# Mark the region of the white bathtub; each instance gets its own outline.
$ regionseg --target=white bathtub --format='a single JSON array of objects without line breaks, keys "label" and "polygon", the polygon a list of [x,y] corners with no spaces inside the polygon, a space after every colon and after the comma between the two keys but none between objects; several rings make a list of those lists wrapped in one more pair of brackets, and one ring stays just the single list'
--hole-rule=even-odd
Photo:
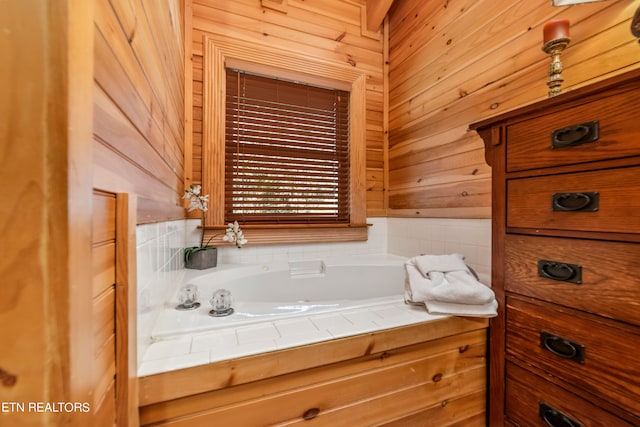
[{"label": "white bathtub", "polygon": [[[381,255],[324,260],[325,270],[320,272],[317,261],[253,265],[219,265],[215,270],[207,271],[188,270],[182,283],[176,285],[175,292],[157,318],[149,341],[145,343],[139,357],[138,376],[144,376],[310,344],[440,319],[447,316],[428,313],[424,307],[404,304],[404,257]],[[232,292],[234,313],[227,317],[213,317],[208,314],[212,308],[209,302],[214,291],[221,288],[228,289]],[[192,311],[177,311],[179,287],[188,283],[199,287],[201,307]]]},{"label": "white bathtub", "polygon": [[[337,259],[313,260],[254,265],[222,265],[211,271],[188,271],[182,284],[177,287],[172,297],[158,317],[152,333],[154,340],[168,336],[200,332],[286,318],[367,307],[403,301],[404,271],[403,267],[404,257],[384,255],[380,256],[352,257]],[[208,314],[212,308],[209,301],[217,289],[228,289],[232,296],[234,313],[226,317],[213,317]],[[198,286],[200,307],[191,311],[177,311],[179,289],[184,283]]]}]

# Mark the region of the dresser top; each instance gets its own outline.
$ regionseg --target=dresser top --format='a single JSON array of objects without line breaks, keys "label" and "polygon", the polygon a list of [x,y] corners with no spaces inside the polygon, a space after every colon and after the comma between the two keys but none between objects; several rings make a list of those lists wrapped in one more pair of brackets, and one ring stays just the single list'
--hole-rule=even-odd
[{"label": "dresser top", "polygon": [[[640,67],[605,79],[600,81],[571,90],[554,97],[544,99],[488,118],[471,124],[468,130],[477,131],[491,127],[499,123],[504,122],[511,121],[522,116],[548,111],[562,105],[587,98],[602,92],[614,90],[635,82],[640,83]],[[640,91],[638,95],[640,106]]]}]

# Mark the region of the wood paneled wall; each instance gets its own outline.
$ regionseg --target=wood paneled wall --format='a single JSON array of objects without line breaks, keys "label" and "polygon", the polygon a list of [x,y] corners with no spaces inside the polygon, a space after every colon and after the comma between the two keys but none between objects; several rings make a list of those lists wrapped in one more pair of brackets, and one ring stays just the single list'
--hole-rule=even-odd
[{"label": "wood paneled wall", "polygon": [[[133,193],[156,202],[142,220],[149,221],[184,216],[184,209],[171,209],[171,206],[182,206],[181,198],[184,188],[184,47],[183,15],[184,0],[97,0],[95,8],[94,135],[93,157],[94,161],[94,187],[113,192]],[[161,206],[170,206],[168,211]]]},{"label": "wood paneled wall", "polygon": [[625,0],[599,2],[568,7],[551,7],[551,0],[467,0],[427,1],[395,0],[389,14],[389,216],[426,217],[490,217],[490,189],[491,170],[484,161],[482,140],[466,128],[470,123],[532,102],[547,96],[547,70],[549,59],[542,51],[542,25],[551,18],[568,18],[571,22],[571,43],[563,54],[565,89],[575,88],[640,66],[640,47],[630,32],[630,20],[640,2]]},{"label": "wood paneled wall", "polygon": [[210,34],[228,41],[248,42],[256,46],[266,46],[297,54],[302,53],[313,59],[335,64],[351,66],[366,73],[367,146],[366,157],[367,179],[367,216],[381,216],[385,215],[384,196],[384,153],[383,96],[384,92],[383,65],[383,41],[381,32],[375,33],[366,30],[366,11],[363,0],[287,0],[284,11],[262,6],[261,0],[187,0],[186,11],[192,11],[192,49],[191,56],[193,109],[186,114],[188,124],[192,114],[193,132],[192,146],[188,143],[187,151],[192,150],[192,157],[187,159],[186,176],[187,183],[201,183],[202,173],[203,38]]},{"label": "wood paneled wall", "polygon": [[24,409],[0,410],[0,425],[16,427],[46,425],[85,426],[93,424],[90,412],[59,412],[28,410],[28,403],[89,402],[93,388],[92,379],[91,318],[91,164],[90,149],[92,118],[91,111],[93,2],[82,0],[58,0],[51,2],[0,1],[0,19],[2,23],[0,81],[0,236],[0,274],[3,281],[0,287],[0,400],[1,404],[24,403]]},{"label": "wood paneled wall", "polygon": [[[121,194],[118,198],[118,242],[112,242],[115,232],[107,236],[94,236],[93,263],[101,273],[101,264],[117,244],[118,254],[115,267],[111,264],[105,273],[95,277],[92,316],[95,358],[92,377],[94,393],[92,407],[97,425],[112,425],[115,416],[117,425],[137,425],[137,403],[136,366],[135,345],[135,224],[185,217],[181,199],[184,188],[184,101],[184,0],[95,0],[93,33],[94,41],[93,130],[93,187],[108,192],[94,199],[94,219],[99,219],[101,201],[116,202],[108,193],[128,193],[136,196],[129,198]],[[137,219],[134,211],[138,205]]]},{"label": "wood paneled wall", "polygon": [[93,199],[92,262],[93,271],[92,292],[92,324],[93,338],[91,347],[93,355],[92,378],[94,389],[91,405],[93,413],[93,426],[114,426],[116,419],[116,379],[116,351],[116,315],[116,198],[114,194],[99,192],[94,192]]}]

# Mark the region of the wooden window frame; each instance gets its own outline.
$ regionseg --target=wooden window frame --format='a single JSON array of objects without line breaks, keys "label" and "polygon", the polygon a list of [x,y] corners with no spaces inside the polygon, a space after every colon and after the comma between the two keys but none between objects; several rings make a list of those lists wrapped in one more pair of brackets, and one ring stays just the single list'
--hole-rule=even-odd
[{"label": "wooden window frame", "polygon": [[202,180],[203,192],[211,197],[205,227],[207,235],[219,234],[226,227],[224,223],[225,131],[226,66],[267,75],[332,87],[350,91],[350,203],[350,220],[349,224],[249,225],[243,227],[251,244],[363,241],[367,239],[366,208],[366,74],[346,65],[327,63],[293,53],[236,41],[232,43],[206,35],[203,41],[204,55],[203,144],[203,167]]}]

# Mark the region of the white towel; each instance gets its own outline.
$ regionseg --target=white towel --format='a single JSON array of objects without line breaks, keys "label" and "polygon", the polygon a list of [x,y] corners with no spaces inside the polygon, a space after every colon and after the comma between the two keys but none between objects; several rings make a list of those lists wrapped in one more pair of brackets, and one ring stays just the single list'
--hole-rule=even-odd
[{"label": "white towel", "polygon": [[477,281],[468,271],[457,271],[448,273],[436,272],[429,273],[429,278],[432,282],[426,291],[427,299],[450,303],[469,304],[486,304],[495,299],[495,295],[491,289]]},{"label": "white towel", "polygon": [[427,298],[426,290],[428,290],[430,283],[422,274],[417,267],[414,259],[410,259],[404,264],[405,270],[405,300],[412,303],[417,303],[424,302]]},{"label": "white towel", "polygon": [[422,255],[413,258],[415,264],[422,274],[426,276],[432,272],[439,272],[444,273],[458,271],[468,271],[463,255],[456,253],[452,254],[446,255]]},{"label": "white towel", "polygon": [[464,262],[464,257],[458,253],[450,255],[425,255],[413,258],[405,263],[406,278],[405,283],[405,300],[409,303],[423,303],[430,313],[448,314],[465,316],[486,317],[493,317],[497,315],[497,304],[493,290],[479,282],[471,273]]},{"label": "white towel", "polygon": [[489,318],[497,316],[497,309],[498,305],[495,299],[491,302],[486,304],[478,305],[448,303],[431,300],[425,303],[426,308],[430,314],[445,314],[457,316],[478,317],[484,317]]}]

